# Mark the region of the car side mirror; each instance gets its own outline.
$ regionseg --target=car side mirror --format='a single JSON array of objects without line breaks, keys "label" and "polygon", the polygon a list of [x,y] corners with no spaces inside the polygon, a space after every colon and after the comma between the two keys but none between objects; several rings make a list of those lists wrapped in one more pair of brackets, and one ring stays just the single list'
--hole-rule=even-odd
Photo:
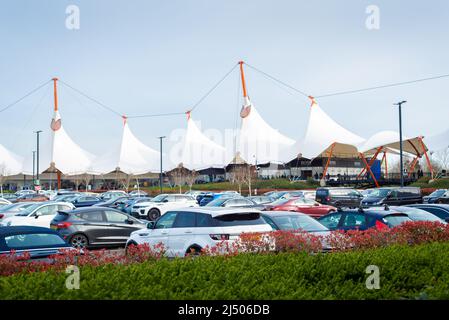
[{"label": "car side mirror", "polygon": [[37,212],[36,212],[34,216],[36,220],[40,215],[41,217],[41,213]]},{"label": "car side mirror", "polygon": [[147,226],[147,229],[154,229],[155,225],[155,222],[154,221],[150,221],[146,226]]},{"label": "car side mirror", "polygon": [[128,224],[134,224],[134,221],[130,219],[127,219],[126,222]]}]

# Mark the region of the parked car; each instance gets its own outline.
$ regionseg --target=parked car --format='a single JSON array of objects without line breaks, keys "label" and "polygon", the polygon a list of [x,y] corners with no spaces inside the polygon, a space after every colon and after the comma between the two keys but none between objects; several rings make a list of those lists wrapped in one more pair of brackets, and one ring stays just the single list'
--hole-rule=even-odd
[{"label": "parked car", "polygon": [[72,197],[70,197],[65,200],[71,203],[76,207],[78,208],[83,207],[87,207],[99,204],[99,203],[104,202],[98,197],[87,195],[79,194],[81,195],[75,195]]},{"label": "parked car", "polygon": [[16,196],[19,197],[24,196],[22,195],[33,194],[37,193],[33,190],[32,190],[22,189],[24,190],[20,190],[15,193]]},{"label": "parked car", "polygon": [[331,230],[341,230],[345,231],[350,230],[366,230],[370,228],[378,228],[378,229],[395,227],[405,222],[412,221],[405,213],[392,210],[386,210],[383,208],[372,208],[364,210],[362,209],[357,210],[351,209],[338,211],[318,218],[318,221]]},{"label": "parked car", "polygon": [[178,256],[184,256],[192,252],[199,253],[202,249],[207,247],[211,248],[224,241],[231,243],[239,239],[242,232],[267,232],[272,231],[271,226],[264,221],[261,216],[259,211],[253,209],[241,208],[229,208],[197,207],[168,212],[156,221],[149,223],[147,229],[140,230],[132,233],[127,243],[127,246],[147,243],[151,246],[161,243],[166,247],[166,255],[171,257]]},{"label": "parked car", "polygon": [[393,210],[399,212],[405,213],[411,220],[416,221],[424,221],[439,222],[446,225],[446,221],[424,210],[417,208],[405,206],[391,206],[388,210]]},{"label": "parked car", "polygon": [[264,204],[262,205],[268,204],[274,201],[274,199],[268,196],[249,196],[246,198],[256,203],[257,204]]},{"label": "parked car", "polygon": [[70,193],[58,195],[54,197],[52,201],[66,202],[70,202],[74,200],[74,199],[83,194],[76,192],[72,193]]},{"label": "parked car", "polygon": [[147,197],[148,195],[148,193],[144,191],[140,190],[134,190],[130,192],[129,191],[129,196],[132,197]]},{"label": "parked car", "polygon": [[413,205],[408,205],[407,207],[417,208],[423,210],[424,210],[434,215],[447,222],[449,222],[449,205],[447,204],[415,204]]},{"label": "parked car", "polygon": [[40,194],[34,193],[30,193],[18,197],[14,202],[42,202],[49,201],[49,199],[47,196]]},{"label": "parked car", "polygon": [[0,225],[7,226],[19,226],[23,225],[30,226],[50,227],[50,223],[58,211],[67,211],[71,210],[75,208],[72,203],[58,202],[48,202],[44,203],[36,203],[30,206],[13,216],[3,219]]},{"label": "parked car", "polygon": [[18,203],[14,203],[4,206],[0,208],[0,221],[5,218],[16,215],[18,213],[30,206],[36,203],[32,202],[20,202]]},{"label": "parked car", "polygon": [[444,194],[449,190],[445,189],[437,189],[429,195],[423,197],[423,203],[438,203],[440,198],[444,196]]},{"label": "parked car", "polygon": [[26,252],[30,253],[31,259],[44,259],[50,256],[57,254],[62,250],[71,250],[70,246],[59,234],[52,230],[47,228],[26,226],[15,226],[13,227],[4,227],[0,228],[0,255],[9,255],[13,251],[16,256],[21,256]]},{"label": "parked car", "polygon": [[187,195],[193,196],[196,200],[197,198],[198,204],[201,199],[201,195],[202,196],[210,193],[206,191],[195,190],[191,190],[184,193]]},{"label": "parked car", "polygon": [[443,204],[449,204],[449,190],[447,191],[436,200],[435,201],[434,203]]},{"label": "parked car", "polygon": [[206,205],[210,202],[219,198],[225,197],[228,198],[242,197],[238,194],[232,193],[208,193],[210,194],[202,195],[201,197],[201,201],[200,199],[199,204],[200,206],[204,206]]},{"label": "parked car", "polygon": [[168,211],[180,208],[193,207],[197,207],[198,205],[196,199],[189,195],[181,194],[161,194],[146,202],[142,202],[135,205],[134,206],[132,213],[133,216],[141,218],[146,218],[151,221],[155,221],[156,220],[163,215]]},{"label": "parked car", "polygon": [[356,208],[360,206],[360,202],[363,196],[360,192],[354,189],[348,188],[340,188],[322,187],[316,189],[316,201],[322,204],[330,205],[336,207],[343,207]]},{"label": "parked car", "polygon": [[17,195],[13,193],[3,193],[3,195],[0,195],[0,198],[2,198],[12,202],[13,201],[17,199]]},{"label": "parked car", "polygon": [[8,200],[3,198],[0,198],[0,208],[7,205],[11,204],[12,203]]},{"label": "parked car", "polygon": [[300,212],[308,215],[314,218],[317,218],[330,213],[337,211],[337,208],[332,206],[326,205],[321,204],[313,200],[311,200],[300,197],[301,198],[294,198],[288,199],[284,202],[278,205],[273,205],[273,204],[266,208],[267,211],[289,211]]},{"label": "parked car", "polygon": [[361,204],[362,207],[367,207],[387,205],[393,205],[397,206],[418,203],[422,203],[423,199],[420,188],[414,187],[384,187],[375,189],[367,196],[362,199]]},{"label": "parked car", "polygon": [[134,205],[141,202],[146,202],[151,201],[152,198],[150,197],[139,197],[135,198],[129,198],[124,201],[118,205],[116,209],[128,214],[131,214],[132,210]]},{"label": "parked car", "polygon": [[76,248],[120,247],[125,245],[131,233],[132,232],[146,227],[146,223],[120,211],[113,209],[104,207],[89,207],[87,208],[81,208],[70,211],[59,211],[53,219],[50,224],[51,229],[55,230],[72,246]]},{"label": "parked car", "polygon": [[125,197],[123,197],[113,198],[106,201],[101,201],[95,204],[95,206],[107,207],[112,208],[116,208],[122,204],[123,204],[130,198],[127,196]]},{"label": "parked car", "polygon": [[127,194],[125,191],[119,190],[111,190],[101,194],[99,198],[104,201],[111,200],[109,199],[115,198],[127,196]]},{"label": "parked car", "polygon": [[219,198],[214,200],[208,203],[205,207],[244,207],[248,208],[248,207],[257,209],[262,210],[264,209],[264,205],[255,203],[255,202],[247,198],[241,197],[234,197],[230,198],[226,197],[221,197]]},{"label": "parked car", "polygon": [[360,192],[363,196],[364,198],[370,195],[370,193],[371,193],[375,190],[377,189],[373,188],[368,188],[370,189],[361,190]]},{"label": "parked car", "polygon": [[262,217],[266,222],[272,226],[273,230],[298,230],[314,234],[320,236],[327,236],[330,232],[330,230],[322,224],[308,215],[307,214],[282,211],[278,212],[263,212]]}]

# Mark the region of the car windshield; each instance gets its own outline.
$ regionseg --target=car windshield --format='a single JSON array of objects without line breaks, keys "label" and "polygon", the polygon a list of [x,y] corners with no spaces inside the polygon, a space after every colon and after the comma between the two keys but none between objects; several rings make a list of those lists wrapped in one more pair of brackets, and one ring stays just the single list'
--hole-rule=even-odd
[{"label": "car windshield", "polygon": [[374,189],[367,195],[370,197],[380,197],[384,198],[385,197],[389,194],[391,190],[389,189]]},{"label": "car windshield", "polygon": [[308,232],[327,231],[329,229],[317,221],[310,217],[301,215],[297,215],[279,216],[278,215],[274,216],[269,216],[275,223],[279,228],[281,230],[296,230],[301,229]]},{"label": "car windshield", "polygon": [[221,206],[226,200],[229,200],[225,197],[223,197],[213,200],[207,204],[206,205],[206,206],[215,207]]},{"label": "car windshield", "polygon": [[155,197],[150,201],[154,202],[161,202],[168,196],[164,194],[160,194],[162,195],[159,195]]},{"label": "car windshield", "polygon": [[282,205],[289,201],[289,199],[287,199],[281,198],[271,203],[272,206],[277,206]]},{"label": "car windshield", "polygon": [[443,195],[446,191],[447,190],[437,190],[433,192],[430,195],[430,197],[439,197]]},{"label": "car windshield", "polygon": [[403,223],[408,221],[412,221],[408,216],[404,215],[388,215],[383,218],[384,222],[385,222],[389,225],[387,226],[393,227],[397,226]]},{"label": "car windshield", "polygon": [[41,204],[33,204],[20,211],[21,212],[15,215],[17,216],[27,216],[32,213],[35,209],[41,206]]}]

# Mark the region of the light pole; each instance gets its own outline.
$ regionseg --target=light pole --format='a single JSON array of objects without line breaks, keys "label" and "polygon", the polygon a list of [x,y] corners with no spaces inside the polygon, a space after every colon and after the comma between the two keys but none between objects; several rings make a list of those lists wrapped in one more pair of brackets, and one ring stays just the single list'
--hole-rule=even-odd
[{"label": "light pole", "polygon": [[36,154],[36,185],[40,185],[39,176],[39,167],[40,151],[39,142],[40,132],[41,134],[42,130],[37,130],[39,131],[35,131],[37,137]]},{"label": "light pole", "polygon": [[32,174],[33,181],[33,185],[35,182],[35,165],[36,151],[32,151],[33,157],[33,167],[32,171],[33,175]]},{"label": "light pole", "polygon": [[163,139],[167,137],[165,136],[161,136],[157,138],[160,140],[160,177],[159,181],[160,189],[160,194],[162,194],[163,180],[163,160],[162,156],[163,144]]},{"label": "light pole", "polygon": [[398,106],[399,114],[399,126],[400,146],[400,181],[401,187],[404,187],[404,181],[403,162],[403,150],[402,131],[402,104],[406,103],[407,101],[404,101],[406,100],[393,104],[397,106]]}]

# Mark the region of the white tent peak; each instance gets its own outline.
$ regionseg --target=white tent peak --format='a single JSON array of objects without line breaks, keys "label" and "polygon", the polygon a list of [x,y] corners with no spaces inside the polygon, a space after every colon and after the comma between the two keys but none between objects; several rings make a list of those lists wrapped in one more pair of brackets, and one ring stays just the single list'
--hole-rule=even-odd
[{"label": "white tent peak", "polygon": [[0,144],[0,176],[9,176],[18,174],[22,172],[23,160],[21,157],[10,151]]},{"label": "white tent peak", "polygon": [[240,112],[241,122],[241,127],[238,137],[237,150],[245,161],[252,164],[274,161],[280,161],[284,149],[294,146],[295,141],[282,134],[277,130],[273,128],[264,120],[248,97],[244,97],[244,104]]},{"label": "white tent peak", "polygon": [[137,175],[152,172],[157,172],[158,168],[160,153],[141,142],[131,131],[125,116],[121,139],[116,147],[106,154],[97,158],[91,169],[92,173],[105,174],[117,170],[130,175]]},{"label": "white tent peak", "polygon": [[226,149],[203,134],[198,126],[192,118],[190,112],[187,112],[187,129],[179,145],[179,148],[172,148],[170,155],[170,162],[176,165],[182,164],[186,168],[190,170],[198,170],[213,167],[223,167],[226,163]]}]

